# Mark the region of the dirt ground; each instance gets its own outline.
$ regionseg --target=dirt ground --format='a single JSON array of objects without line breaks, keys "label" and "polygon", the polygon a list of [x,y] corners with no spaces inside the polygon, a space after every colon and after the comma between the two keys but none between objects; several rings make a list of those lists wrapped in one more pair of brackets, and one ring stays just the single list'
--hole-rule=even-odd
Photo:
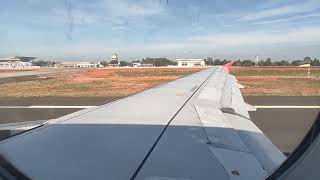
[{"label": "dirt ground", "polygon": [[2,68],[4,69],[0,68],[0,73],[16,72],[22,72],[29,71],[33,71],[36,69],[8,69]]},{"label": "dirt ground", "polygon": [[294,67],[244,67],[240,68],[234,68],[232,72],[237,78],[240,84],[244,85],[245,89],[241,89],[243,95],[248,96],[253,96],[251,95],[260,96],[320,96],[320,67],[310,67],[310,74],[308,77],[308,68]]},{"label": "dirt ground", "polygon": [[102,97],[111,96],[126,96],[143,90],[193,73],[202,70],[201,68],[187,68],[183,69],[179,68],[116,68],[110,69],[89,69],[78,72],[64,72],[47,75],[46,77],[20,82],[11,82],[0,85],[0,96],[5,97],[31,97],[54,96],[67,96],[71,97],[92,96]]}]

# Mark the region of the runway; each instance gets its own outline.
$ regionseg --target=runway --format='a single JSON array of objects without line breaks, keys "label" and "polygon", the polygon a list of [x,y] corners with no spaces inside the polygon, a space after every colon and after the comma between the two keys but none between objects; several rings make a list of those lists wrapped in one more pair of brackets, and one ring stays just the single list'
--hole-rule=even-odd
[{"label": "runway", "polygon": [[95,106],[103,105],[121,98],[122,97],[18,97],[0,97],[0,108],[0,113],[1,117],[0,119],[0,123],[5,123],[20,122],[38,120],[43,120],[54,119],[80,110],[84,108]]},{"label": "runway", "polygon": [[41,69],[36,69],[24,71],[17,71],[9,72],[11,71],[5,72],[1,72],[0,75],[0,83],[4,81],[9,82],[19,82],[28,81],[33,78],[38,77],[42,75],[46,75],[50,74],[63,72],[78,71],[82,70],[84,69],[68,68],[39,68]]},{"label": "runway", "polygon": [[[320,97],[250,97],[244,97],[246,102],[257,107],[257,111],[250,113],[251,118],[254,123],[271,139],[274,144],[280,148],[283,153],[290,154],[302,139],[312,124],[320,110]],[[88,108],[108,103],[120,98],[122,97],[44,97],[20,98],[0,97],[0,123],[8,123],[28,121],[53,119],[82,109],[83,108]]]}]

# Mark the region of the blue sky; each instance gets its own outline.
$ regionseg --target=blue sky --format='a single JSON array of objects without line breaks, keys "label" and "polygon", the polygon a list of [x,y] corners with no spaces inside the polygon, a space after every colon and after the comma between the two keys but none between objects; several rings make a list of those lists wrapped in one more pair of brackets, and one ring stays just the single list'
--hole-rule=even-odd
[{"label": "blue sky", "polygon": [[257,54],[263,58],[270,57],[274,59],[297,59],[309,56],[320,58],[320,0],[314,0],[190,0],[186,1],[178,0],[162,0],[59,0],[52,1],[47,0],[12,0],[1,2],[0,11],[0,57],[16,55],[36,56],[40,59],[63,59],[73,60],[88,59],[96,60],[109,59],[112,53],[118,53],[123,60],[131,60],[146,57],[167,57],[171,58],[192,57],[237,58],[254,58]]}]

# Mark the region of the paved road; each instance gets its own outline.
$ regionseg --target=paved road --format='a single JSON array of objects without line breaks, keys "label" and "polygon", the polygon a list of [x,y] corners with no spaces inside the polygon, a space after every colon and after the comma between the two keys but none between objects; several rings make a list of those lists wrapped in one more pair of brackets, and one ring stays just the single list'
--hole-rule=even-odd
[{"label": "paved road", "polygon": [[[276,145],[285,153],[291,153],[300,142],[314,121],[320,109],[259,109],[255,112],[250,112],[251,118],[253,121],[272,141]],[[75,98],[61,97],[40,97],[38,98],[0,98],[0,106],[20,106],[43,105],[80,105],[85,106],[100,105],[108,103],[120,98],[121,97],[109,97],[105,98],[97,97],[79,97]],[[0,109],[0,123],[5,123],[38,120],[54,119],[79,110],[79,109],[53,109]],[[320,97],[245,97],[245,101],[253,105],[290,105],[309,106],[320,105]]]}]

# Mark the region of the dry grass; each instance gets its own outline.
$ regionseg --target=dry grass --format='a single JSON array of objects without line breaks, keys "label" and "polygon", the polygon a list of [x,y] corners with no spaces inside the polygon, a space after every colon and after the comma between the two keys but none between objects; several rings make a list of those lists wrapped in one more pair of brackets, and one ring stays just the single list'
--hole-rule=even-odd
[{"label": "dry grass", "polygon": [[[62,72],[48,76],[48,79],[34,79],[29,81],[5,83],[0,85],[0,96],[26,97],[45,96],[69,96],[73,97],[88,96],[95,96],[99,97],[112,96],[126,96],[143,90],[193,73],[203,69],[192,69],[188,68],[184,69],[176,68],[114,68],[112,69],[93,69],[76,72]],[[236,75],[239,82],[246,87],[241,90],[244,95],[248,96],[252,95],[269,96],[320,96],[320,67],[312,68],[310,78],[307,78],[307,68],[289,68],[277,67],[259,68],[252,67],[248,68],[234,68],[232,73]]]},{"label": "dry grass", "polygon": [[[7,72],[11,73],[12,71],[12,73],[17,72],[24,72],[29,71],[33,71],[36,69],[0,69],[0,74],[3,73],[9,73]],[[36,70],[38,70],[37,68]]]},{"label": "dry grass", "polygon": [[308,72],[307,68],[287,67],[273,67],[261,68],[252,67],[248,68],[235,68],[232,73],[236,76],[240,83],[246,87],[242,90],[243,95],[250,96],[254,95],[255,96],[320,96],[320,67],[312,67],[310,76],[308,79],[307,72]]},{"label": "dry grass", "polygon": [[203,69],[199,69],[157,68],[116,68],[112,69],[92,69],[79,72],[67,72],[51,75],[46,79],[38,79],[30,81],[8,83],[0,85],[0,96],[26,97],[43,96],[69,96],[73,97],[88,96],[126,96],[143,90],[193,73]]}]

